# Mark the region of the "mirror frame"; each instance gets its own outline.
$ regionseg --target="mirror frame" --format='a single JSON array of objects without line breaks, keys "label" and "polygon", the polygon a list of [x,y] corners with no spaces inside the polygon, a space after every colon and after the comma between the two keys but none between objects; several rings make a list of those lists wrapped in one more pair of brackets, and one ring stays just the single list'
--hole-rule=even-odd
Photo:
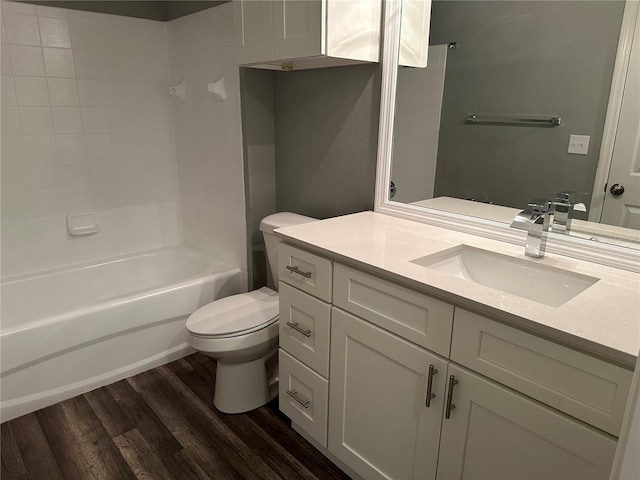
[{"label": "mirror frame", "polygon": [[[382,76],[379,133],[374,208],[376,212],[466,233],[524,246],[527,233],[511,228],[506,224],[477,217],[467,216],[393,201],[388,198],[391,177],[397,74],[401,24],[402,0],[387,0],[384,4],[384,31],[382,47]],[[548,238],[547,252],[557,254],[640,273],[640,250],[564,235],[551,233]],[[622,100],[622,93],[640,1],[636,0],[626,0],[617,56],[605,126],[606,138],[614,139]],[[613,140],[602,145],[597,175],[608,173],[613,147]]]}]

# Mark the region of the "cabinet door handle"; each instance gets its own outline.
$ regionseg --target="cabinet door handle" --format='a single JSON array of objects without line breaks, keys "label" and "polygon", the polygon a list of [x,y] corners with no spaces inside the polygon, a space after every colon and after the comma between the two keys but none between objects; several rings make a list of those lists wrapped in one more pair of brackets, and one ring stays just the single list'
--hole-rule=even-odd
[{"label": "cabinet door handle", "polygon": [[308,399],[303,399],[302,397],[298,396],[298,393],[296,389],[292,390],[286,389],[286,393],[302,406],[305,408],[309,408],[311,401]]},{"label": "cabinet door handle", "polygon": [[432,393],[433,379],[434,375],[439,372],[432,363],[429,365],[427,389],[425,405],[427,408],[430,407],[431,400],[436,397],[436,393]]},{"label": "cabinet door handle", "polygon": [[450,416],[451,410],[455,409],[456,406],[453,402],[453,392],[454,386],[459,383],[453,374],[449,378],[448,394],[446,395],[448,396],[446,404],[445,418],[449,420]]},{"label": "cabinet door handle", "polygon": [[286,325],[302,334],[303,335],[307,337],[310,337],[312,332],[310,329],[306,329],[306,330],[300,327],[298,322],[286,322]]},{"label": "cabinet door handle", "polygon": [[300,270],[298,266],[286,266],[286,269],[293,273],[295,273],[304,277],[309,278],[312,276],[312,272],[304,272]]}]

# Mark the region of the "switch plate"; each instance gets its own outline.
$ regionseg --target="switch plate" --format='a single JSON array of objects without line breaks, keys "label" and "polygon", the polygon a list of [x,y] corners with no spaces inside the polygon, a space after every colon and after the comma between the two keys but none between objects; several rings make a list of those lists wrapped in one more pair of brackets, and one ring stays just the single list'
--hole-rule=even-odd
[{"label": "switch plate", "polygon": [[573,154],[587,155],[588,149],[590,138],[590,136],[586,135],[570,135],[569,145],[568,149],[568,153]]}]

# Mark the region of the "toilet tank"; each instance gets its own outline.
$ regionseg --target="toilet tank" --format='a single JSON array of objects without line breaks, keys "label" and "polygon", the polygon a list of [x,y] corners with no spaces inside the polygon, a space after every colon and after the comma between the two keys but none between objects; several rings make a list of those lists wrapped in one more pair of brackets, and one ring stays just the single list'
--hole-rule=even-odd
[{"label": "toilet tank", "polygon": [[273,233],[274,229],[311,222],[318,220],[313,218],[288,212],[282,212],[267,216],[260,222],[260,230],[262,231],[266,247],[267,255],[270,269],[275,288],[278,289],[278,244],[281,240]]}]

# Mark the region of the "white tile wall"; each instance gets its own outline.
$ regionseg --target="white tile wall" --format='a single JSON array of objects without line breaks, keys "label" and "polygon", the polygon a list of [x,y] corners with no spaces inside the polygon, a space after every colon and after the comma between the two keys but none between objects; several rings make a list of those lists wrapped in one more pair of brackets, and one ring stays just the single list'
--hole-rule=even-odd
[{"label": "white tile wall", "polygon": [[73,55],[71,49],[55,48],[42,48],[46,75],[49,77],[68,77],[72,78],[76,76],[74,66]]},{"label": "white tile wall", "polygon": [[[233,50],[232,5],[228,3],[168,22],[168,33],[171,82],[177,83],[182,79],[186,80],[187,98],[185,103],[173,100],[173,108],[181,199],[184,241],[190,245],[246,270],[246,235],[239,88],[239,71]],[[219,101],[207,91],[207,84],[217,79],[224,74],[227,90],[227,100]]]},{"label": "white tile wall", "polygon": [[38,21],[42,46],[50,47],[71,48],[71,41],[68,20],[64,18],[56,18],[39,15]]},{"label": "white tile wall", "polygon": [[59,78],[48,78],[47,80],[50,103],[53,106],[75,106],[79,105],[78,87],[75,79]]},{"label": "white tile wall", "polygon": [[47,80],[43,77],[33,77],[15,76],[13,79],[17,101],[17,105],[38,106],[49,105],[49,97],[47,87]]},{"label": "white tile wall", "polygon": [[74,63],[76,70],[76,77],[79,79],[105,79],[105,74],[104,65],[101,51],[79,50],[74,49],[73,52]]},{"label": "white tile wall", "polygon": [[[1,213],[2,276],[7,276],[83,262],[181,242],[180,210],[171,100],[167,92],[170,80],[166,26],[158,22],[2,1],[2,66]],[[72,238],[66,234],[65,214],[85,211],[97,211],[102,232],[92,237]]]},{"label": "white tile wall", "polygon": [[38,47],[18,45],[8,45],[9,53],[8,59],[11,61],[11,68],[7,70],[7,74],[12,73],[16,75],[41,76],[44,76],[44,65],[42,49]]}]

